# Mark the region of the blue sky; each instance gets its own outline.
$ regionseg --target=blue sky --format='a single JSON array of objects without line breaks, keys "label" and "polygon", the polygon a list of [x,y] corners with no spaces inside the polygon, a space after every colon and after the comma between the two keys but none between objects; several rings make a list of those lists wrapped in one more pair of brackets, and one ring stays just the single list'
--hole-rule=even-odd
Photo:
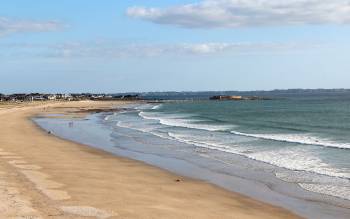
[{"label": "blue sky", "polygon": [[12,0],[1,2],[0,13],[0,93],[25,92],[117,92],[140,91],[259,90],[295,88],[349,88],[350,72],[350,4],[342,0],[289,0],[281,2],[276,0],[194,0],[132,1],[106,0],[102,1],[66,0],[55,1],[39,0],[34,1]]}]

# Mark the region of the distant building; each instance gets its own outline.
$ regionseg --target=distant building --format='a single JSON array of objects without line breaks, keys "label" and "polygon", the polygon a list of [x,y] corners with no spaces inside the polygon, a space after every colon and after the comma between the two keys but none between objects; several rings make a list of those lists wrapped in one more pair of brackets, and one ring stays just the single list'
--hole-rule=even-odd
[{"label": "distant building", "polygon": [[5,100],[6,95],[5,97],[5,95],[0,93],[0,102],[6,101]]},{"label": "distant building", "polygon": [[57,96],[54,94],[48,94],[50,95],[45,95],[45,98],[48,100],[56,100]]}]

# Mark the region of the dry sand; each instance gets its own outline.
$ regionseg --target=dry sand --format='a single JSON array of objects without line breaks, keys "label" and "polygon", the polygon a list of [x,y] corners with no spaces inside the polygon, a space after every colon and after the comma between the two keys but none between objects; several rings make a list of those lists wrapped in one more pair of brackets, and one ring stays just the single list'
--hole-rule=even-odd
[{"label": "dry sand", "polygon": [[38,104],[6,105],[0,106],[0,218],[89,218],[138,218],[142,219],[155,218],[171,218],[178,219],[183,218],[214,219],[235,218],[239,219],[252,218],[299,218],[283,209],[248,198],[242,195],[226,191],[208,183],[179,176],[137,161],[115,156],[102,151],[55,137],[38,128],[29,118],[40,113],[65,113],[69,112],[70,116],[80,116],[94,108],[108,108],[124,102],[95,102],[86,101],[80,102]]}]

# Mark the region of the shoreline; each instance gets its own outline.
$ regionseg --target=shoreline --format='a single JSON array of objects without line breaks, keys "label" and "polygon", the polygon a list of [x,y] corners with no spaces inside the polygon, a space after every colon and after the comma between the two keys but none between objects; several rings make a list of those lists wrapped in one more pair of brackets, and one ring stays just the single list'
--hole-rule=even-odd
[{"label": "shoreline", "polygon": [[[247,158],[241,155],[230,154],[231,159],[224,160],[210,159],[229,155],[215,150],[209,152],[211,156],[207,159],[199,156],[202,152],[198,151],[198,147],[188,144],[175,146],[177,141],[161,138],[128,128],[120,128],[124,126],[115,125],[116,121],[110,118],[110,113],[99,113],[95,114],[91,114],[81,119],[77,120],[66,118],[62,119],[49,116],[49,118],[39,118],[34,120],[39,126],[47,131],[52,130],[55,135],[61,138],[70,140],[74,142],[82,143],[91,147],[98,148],[113,154],[142,162],[152,166],[167,170],[176,175],[185,176],[207,182],[229,191],[242,194],[253,199],[289,210],[300,216],[307,218],[320,218],[324,219],[333,218],[343,219],[348,218],[350,214],[349,207],[349,202],[338,198],[308,191],[304,189],[297,184],[284,181],[276,177],[276,172],[285,171],[285,169]],[[123,107],[127,112],[134,107],[139,108],[139,104],[133,104]],[[70,121],[74,121],[74,127],[68,127]]]},{"label": "shoreline", "polygon": [[[0,190],[8,189],[10,184],[13,189],[18,203],[22,203],[22,208],[13,208],[0,214],[2,218],[18,216],[31,216],[38,218],[45,218],[49,215],[54,215],[53,218],[82,218],[90,216],[96,218],[238,218],[299,218],[299,217],[281,208],[257,201],[237,193],[229,192],[214,185],[202,181],[179,176],[162,169],[137,161],[117,156],[85,145],[79,144],[50,135],[36,126],[29,118],[41,112],[43,108],[48,108],[43,112],[48,113],[67,112],[67,109],[50,108],[57,105],[66,105],[75,108],[98,106],[103,107],[115,105],[122,102],[105,103],[95,102],[76,102],[72,103],[62,103],[27,107],[23,110],[15,110],[8,112],[0,113],[3,130],[0,134],[1,151],[0,156],[0,185],[5,184]],[[0,208],[6,209],[6,202],[2,202],[0,195]],[[13,172],[13,177],[2,178]],[[53,154],[55,159],[50,158]]]}]

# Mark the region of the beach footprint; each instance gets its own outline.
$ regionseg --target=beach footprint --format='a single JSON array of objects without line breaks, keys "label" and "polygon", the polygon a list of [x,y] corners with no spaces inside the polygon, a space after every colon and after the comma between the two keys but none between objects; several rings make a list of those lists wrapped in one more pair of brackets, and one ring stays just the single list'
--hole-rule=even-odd
[{"label": "beach footprint", "polygon": [[0,218],[28,218],[39,219],[41,218],[36,210],[32,207],[32,203],[24,197],[21,194],[17,188],[13,184],[6,181],[8,178],[8,174],[4,171],[0,171]]},{"label": "beach footprint", "polygon": [[9,159],[8,163],[14,167],[20,170],[21,173],[30,181],[36,186],[36,188],[48,197],[53,200],[66,200],[71,198],[66,191],[60,190],[64,185],[60,183],[54,181],[50,179],[49,180],[50,176],[44,173],[37,171],[43,168],[38,165],[31,164],[24,160],[21,160],[22,157],[18,156],[15,154],[10,152],[6,152],[2,149],[0,149],[0,157],[7,159]]},{"label": "beach footprint", "polygon": [[63,200],[67,200],[71,198],[67,192],[61,189],[64,185],[55,181],[51,180],[49,175],[46,174],[35,170],[21,170],[21,171],[31,182],[35,184],[36,188],[43,193],[48,197],[53,200],[58,201]]},{"label": "beach footprint", "polygon": [[118,214],[114,212],[110,212],[96,208],[89,206],[62,206],[61,209],[63,211],[66,213],[78,216],[87,217],[91,217],[101,219],[106,219],[110,217],[117,216],[118,216]]}]

